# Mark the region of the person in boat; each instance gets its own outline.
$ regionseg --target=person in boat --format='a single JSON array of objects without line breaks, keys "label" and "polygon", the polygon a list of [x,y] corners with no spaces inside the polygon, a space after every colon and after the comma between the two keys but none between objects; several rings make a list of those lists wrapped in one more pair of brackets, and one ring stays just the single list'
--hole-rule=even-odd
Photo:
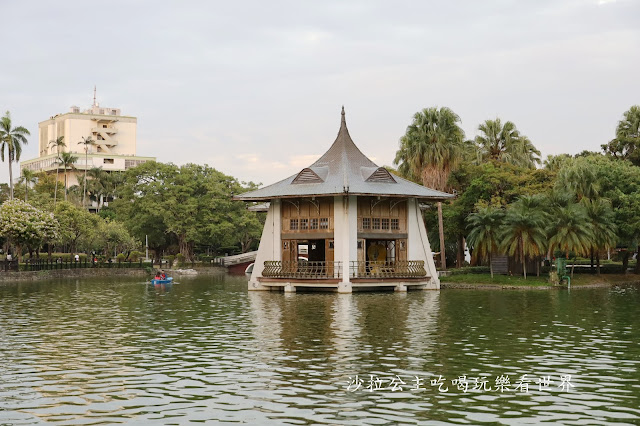
[{"label": "person in boat", "polygon": [[161,276],[160,272],[156,272],[155,278],[153,279],[157,280],[161,280],[162,279]]},{"label": "person in boat", "polygon": [[166,280],[166,275],[163,270],[161,274],[161,279],[164,280]]}]

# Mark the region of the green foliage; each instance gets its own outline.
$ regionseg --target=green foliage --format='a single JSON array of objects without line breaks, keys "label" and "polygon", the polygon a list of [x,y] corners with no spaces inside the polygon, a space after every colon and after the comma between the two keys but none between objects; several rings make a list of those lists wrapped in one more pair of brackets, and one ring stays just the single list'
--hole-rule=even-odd
[{"label": "green foliage", "polygon": [[22,150],[22,146],[28,143],[26,136],[30,136],[30,133],[25,127],[21,126],[13,127],[11,117],[9,111],[7,111],[4,116],[0,118],[0,158],[4,163],[5,159],[5,150],[7,154],[6,159],[8,160],[9,172],[9,183],[10,189],[9,198],[13,199],[13,181],[12,162],[18,162],[20,159]]},{"label": "green foliage", "polygon": [[11,243],[17,246],[18,257],[21,257],[21,247],[28,247],[33,249],[37,249],[45,242],[54,240],[58,235],[61,229],[58,222],[51,213],[44,212],[20,200],[15,199],[3,203],[0,207],[0,234],[7,238]]},{"label": "green foliage", "polygon": [[[491,254],[498,251],[499,246],[502,244],[502,230],[505,214],[503,210],[496,208],[486,207],[479,210],[479,211],[468,216],[467,222],[470,229],[467,239],[468,244],[474,248],[476,255],[482,259],[490,259]],[[493,277],[493,270],[490,263],[491,271]]]},{"label": "green foliage", "polygon": [[129,255],[129,259],[134,262],[136,262],[140,260],[143,256],[143,253],[135,250],[132,250]]},{"label": "green foliage", "polygon": [[628,160],[637,166],[640,166],[640,105],[635,105],[625,112],[623,118],[619,123],[616,129],[616,137],[607,144],[600,145],[607,155],[617,159],[621,159]]},{"label": "green foliage", "polygon": [[504,224],[500,238],[502,248],[506,253],[518,257],[523,267],[524,277],[527,278],[526,265],[525,258],[532,257],[538,256],[544,253],[546,242],[546,235],[544,230],[545,220],[545,214],[541,208],[542,201],[540,196],[524,196],[508,207],[504,220]]},{"label": "green foliage", "polygon": [[152,162],[148,162],[127,171],[118,192],[118,199],[111,205],[118,219],[123,221],[132,234],[142,241],[148,235],[150,248],[157,252],[167,249],[176,240],[180,251],[187,261],[193,260],[193,251],[196,244],[216,247],[239,244],[244,248],[260,237],[262,226],[255,213],[247,211],[245,204],[233,201],[233,196],[253,188],[252,184],[246,186],[210,167],[190,164],[179,167],[175,165]]},{"label": "green foliage", "polygon": [[492,160],[506,163],[521,167],[530,168],[535,168],[536,164],[540,164],[540,153],[526,136],[520,134],[514,123],[508,121],[503,125],[498,117],[496,120],[487,120],[478,127],[480,135],[476,136],[475,141],[478,148],[480,157],[485,161]]},{"label": "green foliage", "polygon": [[398,169],[401,174],[428,187],[440,190],[445,190],[450,173],[462,159],[464,148],[464,133],[459,124],[461,119],[451,109],[444,107],[440,108],[430,107],[418,112],[414,115],[412,124],[409,125],[404,136],[400,140],[400,146],[393,163],[399,165]]}]

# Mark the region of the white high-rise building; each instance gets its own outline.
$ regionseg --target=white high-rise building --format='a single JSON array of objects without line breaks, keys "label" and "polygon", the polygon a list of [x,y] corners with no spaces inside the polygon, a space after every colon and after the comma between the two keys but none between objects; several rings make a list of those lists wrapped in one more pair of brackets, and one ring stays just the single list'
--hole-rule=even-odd
[{"label": "white high-rise building", "polygon": [[[20,170],[28,169],[37,172],[43,171],[55,173],[56,169],[57,148],[51,144],[59,137],[63,135],[66,146],[60,149],[60,153],[69,152],[78,157],[73,171],[68,171],[68,186],[78,184],[77,174],[84,174],[85,169],[100,168],[106,171],[123,171],[147,161],[155,161],[155,157],[142,157],[136,155],[137,117],[121,115],[120,108],[102,107],[96,102],[94,90],[94,102],[90,108],[82,111],[76,106],[72,106],[69,112],[55,115],[46,120],[39,123],[38,139],[39,157],[21,162]],[[95,141],[95,145],[88,146],[87,159],[85,164],[85,146],[79,142],[89,137]],[[60,172],[58,175],[61,183],[63,179],[63,170],[58,166]]]}]

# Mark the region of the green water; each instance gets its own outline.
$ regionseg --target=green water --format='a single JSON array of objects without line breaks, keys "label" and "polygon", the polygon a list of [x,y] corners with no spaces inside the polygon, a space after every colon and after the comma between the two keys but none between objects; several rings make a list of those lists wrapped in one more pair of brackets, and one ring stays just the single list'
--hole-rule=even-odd
[{"label": "green water", "polygon": [[[51,422],[62,424],[182,424],[191,422],[268,424],[535,424],[545,422],[567,424],[640,424],[640,287],[631,285],[612,288],[563,291],[523,290],[519,291],[445,290],[438,292],[335,294],[288,294],[246,291],[246,279],[226,276],[180,278],[174,286],[159,288],[131,279],[82,279],[0,285],[0,424],[29,424]],[[509,377],[510,387],[497,390],[496,377]],[[474,390],[475,377],[486,381],[491,390]],[[451,381],[465,375],[468,385],[459,389]],[[561,376],[569,375],[571,387],[561,388]],[[524,375],[529,387],[516,389],[518,380]],[[541,389],[536,381],[549,376],[549,386]],[[430,382],[441,377],[444,392]],[[405,382],[396,388],[392,379]]]}]

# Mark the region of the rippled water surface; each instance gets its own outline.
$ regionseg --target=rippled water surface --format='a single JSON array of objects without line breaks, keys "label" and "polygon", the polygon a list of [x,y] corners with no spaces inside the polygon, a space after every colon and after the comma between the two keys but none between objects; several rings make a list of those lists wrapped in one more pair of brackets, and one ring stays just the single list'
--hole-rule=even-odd
[{"label": "rippled water surface", "polygon": [[[246,292],[246,279],[226,276],[183,278],[171,287],[156,288],[133,279],[81,279],[0,285],[0,424],[30,424],[48,422],[64,424],[182,424],[192,422],[263,424],[530,424],[545,422],[568,424],[640,424],[640,287],[630,285],[613,288],[564,291],[506,291],[444,290],[437,292],[334,294],[293,294]],[[562,387],[561,377],[569,375],[571,385]],[[473,390],[477,378],[488,387]],[[537,383],[544,377],[551,381],[546,388]],[[451,381],[465,375],[469,387],[464,391],[465,380]]]}]

